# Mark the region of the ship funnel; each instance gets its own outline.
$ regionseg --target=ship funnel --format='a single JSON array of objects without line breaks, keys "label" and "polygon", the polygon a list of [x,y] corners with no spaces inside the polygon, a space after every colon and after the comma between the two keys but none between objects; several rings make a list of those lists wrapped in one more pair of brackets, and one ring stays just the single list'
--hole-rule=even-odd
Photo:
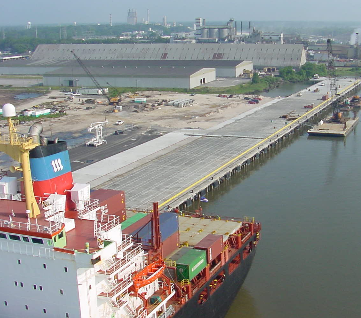
[{"label": "ship funnel", "polygon": [[43,127],[41,123],[40,122],[36,122],[30,127],[29,132],[28,134],[32,137],[34,142],[40,144],[40,135],[43,131]]}]

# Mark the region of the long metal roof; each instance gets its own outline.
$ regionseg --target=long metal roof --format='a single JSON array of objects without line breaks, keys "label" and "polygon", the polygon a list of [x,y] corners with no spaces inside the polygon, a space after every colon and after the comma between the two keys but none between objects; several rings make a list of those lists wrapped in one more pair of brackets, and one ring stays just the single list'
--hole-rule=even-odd
[{"label": "long metal roof", "polygon": [[165,60],[169,61],[184,60],[224,60],[253,61],[254,67],[269,66],[273,66],[277,67],[290,66],[298,67],[302,65],[306,62],[305,51],[301,44],[220,44],[205,43],[201,44],[42,44],[37,47],[31,58],[32,61],[38,60],[58,61],[73,60],[74,56],[71,51],[72,51],[82,60]]}]

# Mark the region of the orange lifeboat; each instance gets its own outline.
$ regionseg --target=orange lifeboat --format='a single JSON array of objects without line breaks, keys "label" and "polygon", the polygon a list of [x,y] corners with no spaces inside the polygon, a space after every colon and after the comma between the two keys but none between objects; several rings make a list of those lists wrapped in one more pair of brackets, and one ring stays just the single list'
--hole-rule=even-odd
[{"label": "orange lifeboat", "polygon": [[150,264],[140,271],[133,276],[133,282],[135,291],[138,292],[139,289],[153,282],[157,279],[162,275],[164,271],[166,266],[163,260],[162,259],[154,262]]}]

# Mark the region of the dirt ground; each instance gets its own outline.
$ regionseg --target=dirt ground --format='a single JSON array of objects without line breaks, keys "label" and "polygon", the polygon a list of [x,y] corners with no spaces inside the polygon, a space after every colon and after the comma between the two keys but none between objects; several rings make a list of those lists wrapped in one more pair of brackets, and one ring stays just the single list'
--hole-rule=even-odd
[{"label": "dirt ground", "polygon": [[[20,92],[0,90],[0,104],[11,103],[15,105],[17,112],[50,102],[64,106],[67,115],[61,118],[41,119],[45,134],[50,131],[54,134],[65,132],[76,134],[87,129],[91,123],[108,121],[107,128],[113,130],[136,125],[141,127],[143,131],[149,129],[166,132],[186,128],[197,128],[206,129],[271,100],[272,99],[263,97],[259,104],[248,104],[243,95],[237,95],[231,98],[220,97],[211,94],[205,95],[195,95],[161,92],[142,92],[136,95],[123,94],[121,104],[124,110],[117,112],[113,112],[114,106],[109,106],[105,97],[101,96],[96,97],[96,104],[84,104],[84,100],[88,98],[94,98],[94,96],[76,96],[70,101],[64,93],[57,91],[52,91],[41,97],[19,101],[13,98]],[[194,99],[192,105],[184,107],[168,106],[165,101],[179,100],[180,99]],[[27,122],[19,125],[18,129],[19,133],[27,133],[30,125],[34,122]],[[146,98],[146,104],[138,104],[134,102],[134,98]],[[114,125],[119,120],[124,121],[122,125]],[[6,132],[6,127],[1,127],[0,132]],[[39,107],[49,107],[49,105]]]}]

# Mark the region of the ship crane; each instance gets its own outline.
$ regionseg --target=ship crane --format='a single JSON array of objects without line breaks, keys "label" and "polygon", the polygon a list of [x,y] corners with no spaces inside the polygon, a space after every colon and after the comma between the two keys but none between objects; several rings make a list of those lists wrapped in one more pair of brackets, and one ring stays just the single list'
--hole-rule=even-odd
[{"label": "ship crane", "polygon": [[107,119],[106,121],[93,123],[89,126],[88,131],[89,132],[94,132],[95,135],[90,141],[86,142],[86,146],[94,146],[96,147],[103,144],[108,142],[103,138],[103,127],[108,123]]}]

